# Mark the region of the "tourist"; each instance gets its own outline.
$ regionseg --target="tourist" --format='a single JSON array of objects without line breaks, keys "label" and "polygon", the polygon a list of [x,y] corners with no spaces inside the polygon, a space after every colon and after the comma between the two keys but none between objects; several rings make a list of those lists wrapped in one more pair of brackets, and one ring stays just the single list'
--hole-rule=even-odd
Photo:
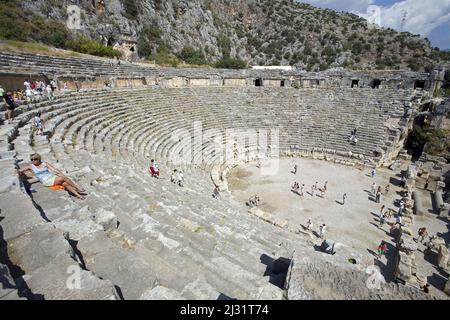
[{"label": "tourist", "polygon": [[371,172],[371,177],[374,178],[376,174],[376,170],[374,167]]},{"label": "tourist", "polygon": [[385,190],[385,194],[384,192],[385,196],[387,196],[390,190],[390,186],[388,185],[386,185]]},{"label": "tourist", "polygon": [[376,194],[376,202],[379,203],[380,203],[381,193],[381,186],[379,186]]},{"label": "tourist", "polygon": [[81,88],[80,84],[81,83],[77,80],[75,81],[76,91],[79,92],[80,90],[80,86]]},{"label": "tourist", "polygon": [[29,103],[33,101],[33,90],[32,92],[31,88],[29,88],[25,90],[25,94],[27,102]]},{"label": "tourist", "polygon": [[50,87],[51,85],[52,92],[56,90],[57,88],[57,84],[55,80],[53,78],[50,82]]},{"label": "tourist", "polygon": [[154,177],[159,178],[160,172],[158,167],[154,160],[155,159],[151,159],[150,170],[151,176]]},{"label": "tourist", "polygon": [[420,228],[418,232],[419,237],[418,237],[417,241],[420,241],[422,244],[424,240],[428,235],[428,232],[426,228],[424,227],[422,228]]},{"label": "tourist", "polygon": [[3,98],[5,102],[6,108],[6,110],[5,117],[7,121],[15,119],[14,118],[14,114],[15,104],[11,95],[11,92],[5,92],[7,93],[3,93]]},{"label": "tourist", "polygon": [[217,185],[215,185],[215,187],[213,191],[212,197],[216,199],[218,199],[220,194],[219,192],[220,192],[219,186]]},{"label": "tourist", "polygon": [[402,224],[402,216],[401,215],[397,215],[396,220],[396,225],[397,223],[400,227]]},{"label": "tourist", "polygon": [[296,174],[297,172],[298,167],[297,164],[294,164],[294,169],[293,173]]},{"label": "tourist", "polygon": [[382,241],[380,245],[378,246],[377,251],[377,256],[379,259],[384,255],[387,253],[387,245],[385,241]]},{"label": "tourist", "polygon": [[52,87],[49,85],[48,84],[46,88],[47,96],[48,100],[50,101],[54,100],[53,91]]},{"label": "tourist", "polygon": [[253,195],[255,196],[250,197],[247,203],[248,206],[258,206],[260,199],[257,195]]},{"label": "tourist", "polygon": [[37,135],[43,135],[44,124],[41,118],[41,112],[38,112],[34,118],[34,126],[37,131]]},{"label": "tourist", "polygon": [[376,190],[376,185],[375,181],[372,185],[371,190],[371,194],[375,195],[377,188]]},{"label": "tourist", "polygon": [[182,170],[179,170],[177,174],[177,181],[176,181],[179,186],[182,187],[183,187],[183,182],[184,176]]},{"label": "tourist", "polygon": [[398,215],[399,215],[401,216],[403,212],[405,204],[404,203],[403,199],[399,202],[399,206]]},{"label": "tourist", "polygon": [[429,241],[425,244],[427,248],[428,252],[429,251],[433,250],[435,246],[433,241],[436,239],[436,236],[430,236],[429,239]]},{"label": "tourist", "polygon": [[298,182],[294,182],[294,184],[292,188],[292,191],[298,194],[299,193],[298,191],[300,187]]},{"label": "tourist", "polygon": [[424,292],[424,293],[428,294],[429,292],[429,288],[430,286],[427,282],[426,284],[420,287]]},{"label": "tourist", "polygon": [[60,171],[52,166],[51,164],[41,161],[41,156],[36,153],[31,155],[30,159],[32,163],[20,169],[17,169],[17,173],[20,175],[27,171],[32,171],[36,177],[44,186],[49,187],[60,185],[64,187],[68,191],[73,194],[80,199],[85,199],[83,195],[87,194],[85,190],[80,188]]},{"label": "tourist", "polygon": [[31,85],[29,80],[27,78],[24,82],[24,89],[27,90],[31,90]]},{"label": "tourist", "polygon": [[306,225],[306,229],[308,230],[312,230],[313,225],[312,218],[310,217],[307,222]]},{"label": "tourist", "polygon": [[171,175],[171,181],[172,183],[176,183],[177,175],[177,169],[174,169],[172,174]]},{"label": "tourist", "polygon": [[347,199],[347,194],[345,193],[344,192],[343,197],[342,205],[346,204],[345,203],[346,197]]},{"label": "tourist", "polygon": [[311,196],[315,196],[314,195],[315,186],[313,184],[311,187]]},{"label": "tourist", "polygon": [[403,175],[402,174],[401,180],[400,187],[405,188],[406,186],[406,177]]},{"label": "tourist", "polygon": [[322,240],[326,231],[326,225],[324,224],[320,226],[319,229],[319,236]]},{"label": "tourist", "polygon": [[380,224],[381,227],[385,222],[385,216],[386,212],[385,205],[382,205],[379,216]]},{"label": "tourist", "polygon": [[300,196],[304,197],[302,196],[304,196],[304,192],[305,184],[302,184],[300,190]]}]

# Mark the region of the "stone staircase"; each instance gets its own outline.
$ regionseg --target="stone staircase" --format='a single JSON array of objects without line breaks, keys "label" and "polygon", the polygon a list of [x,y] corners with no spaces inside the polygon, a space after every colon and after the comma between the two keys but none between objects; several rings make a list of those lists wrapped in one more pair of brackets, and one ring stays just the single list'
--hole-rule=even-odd
[{"label": "stone staircase", "polygon": [[[293,250],[313,250],[305,245],[304,236],[272,225],[246,212],[242,204],[236,203],[225,194],[219,199],[212,199],[212,171],[216,168],[226,168],[229,164],[221,154],[212,152],[214,144],[212,137],[215,129],[222,145],[230,143],[220,132],[230,128],[280,129],[280,150],[290,150],[293,144],[305,150],[319,148],[353,152],[370,158],[386,139],[383,123],[387,117],[403,116],[401,101],[409,99],[409,92],[354,90],[281,89],[206,87],[205,88],[97,90],[62,95],[56,101],[19,106],[17,120],[0,126],[0,201],[4,218],[0,223],[9,261],[24,271],[10,273],[22,297],[52,299],[135,299],[162,296],[173,298],[200,299],[234,298],[241,299],[282,299],[283,274],[273,274],[273,261],[291,256]],[[27,195],[20,190],[20,183],[14,173],[14,165],[25,163],[32,152],[40,153],[42,158],[66,173],[90,192],[86,201],[70,199],[65,192],[49,190],[38,183],[32,183]],[[190,146],[195,122],[201,122],[202,130],[210,130],[210,136],[194,142],[192,153],[193,162],[175,163]],[[37,111],[41,111],[46,133],[43,137],[33,135],[32,118]],[[168,180],[173,168],[183,169],[185,178],[184,187],[176,186]],[[72,268],[79,269],[82,290],[70,289],[67,284]],[[163,176],[157,180],[147,175],[150,158],[157,160]],[[354,146],[348,144],[347,136],[354,127],[358,128],[359,143]],[[184,130],[181,140],[172,138],[175,130]],[[256,145],[248,145],[250,149],[258,151]]]}]

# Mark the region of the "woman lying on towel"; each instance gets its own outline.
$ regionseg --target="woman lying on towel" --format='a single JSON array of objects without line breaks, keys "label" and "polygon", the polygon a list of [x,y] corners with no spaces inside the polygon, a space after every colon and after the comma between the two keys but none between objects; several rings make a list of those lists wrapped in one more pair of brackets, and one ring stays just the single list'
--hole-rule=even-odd
[{"label": "woman lying on towel", "polygon": [[44,186],[49,187],[61,186],[71,193],[73,193],[77,198],[82,199],[86,198],[81,194],[87,194],[85,190],[78,187],[67,177],[60,171],[48,163],[41,161],[41,156],[36,153],[31,155],[30,159],[32,163],[22,168],[17,170],[18,174],[22,174],[27,171],[32,171],[36,177]]}]

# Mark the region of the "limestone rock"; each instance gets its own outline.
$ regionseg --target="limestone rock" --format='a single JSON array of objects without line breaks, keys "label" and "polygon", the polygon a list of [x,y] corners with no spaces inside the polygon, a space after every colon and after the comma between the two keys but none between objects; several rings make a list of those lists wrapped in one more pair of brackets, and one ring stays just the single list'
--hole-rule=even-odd
[{"label": "limestone rock", "polygon": [[178,291],[168,288],[159,285],[154,288],[146,290],[141,296],[138,300],[186,300]]},{"label": "limestone rock", "polygon": [[446,283],[445,287],[444,288],[444,292],[448,295],[450,296],[450,278]]},{"label": "limestone rock", "polygon": [[438,266],[441,268],[445,269],[449,268],[449,260],[450,254],[448,248],[443,244],[441,244],[438,248]]},{"label": "limestone rock", "polygon": [[112,211],[108,211],[104,209],[100,209],[95,212],[94,216],[94,220],[103,227],[104,231],[107,231],[112,229],[116,229],[118,226],[118,221],[116,216]]}]

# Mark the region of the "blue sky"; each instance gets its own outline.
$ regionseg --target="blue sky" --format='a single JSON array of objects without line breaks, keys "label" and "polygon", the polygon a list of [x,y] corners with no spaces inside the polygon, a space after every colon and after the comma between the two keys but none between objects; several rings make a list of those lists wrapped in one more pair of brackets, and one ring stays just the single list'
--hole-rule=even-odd
[{"label": "blue sky", "polygon": [[382,26],[400,30],[402,25],[402,19],[406,12],[406,18],[403,31],[408,31],[414,34],[419,34],[430,39],[432,45],[444,49],[450,49],[450,0],[404,0],[400,1],[396,0],[301,0],[298,2],[306,2],[318,7],[334,9],[338,11],[345,11],[352,12]]}]

